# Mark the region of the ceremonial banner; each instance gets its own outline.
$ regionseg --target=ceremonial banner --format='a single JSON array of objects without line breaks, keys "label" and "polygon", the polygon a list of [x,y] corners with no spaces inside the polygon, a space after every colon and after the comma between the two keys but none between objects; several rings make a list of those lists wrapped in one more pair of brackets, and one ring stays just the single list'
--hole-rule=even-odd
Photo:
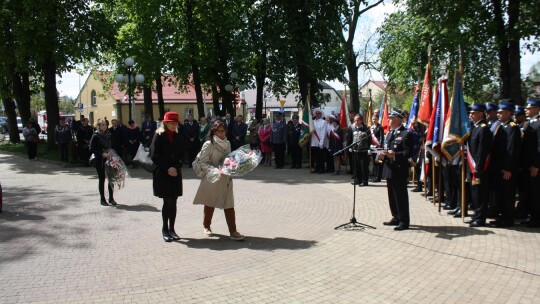
[{"label": "ceremonial banner", "polygon": [[311,132],[314,128],[312,116],[310,106],[310,97],[308,92],[308,97],[306,100],[306,104],[303,109],[303,113],[301,122],[302,126],[302,129],[300,134],[299,145],[300,147],[304,147],[305,145],[309,143]]},{"label": "ceremonial banner", "polygon": [[[434,94],[433,97],[433,106],[434,110],[432,111],[431,116],[429,120],[430,122],[426,138],[426,148],[430,147],[432,145],[435,123],[435,119],[437,112],[436,110],[438,106],[438,94]],[[439,84],[435,85],[434,92],[437,92],[439,87],[438,85]]]},{"label": "ceremonial banner", "polygon": [[371,127],[372,123],[373,111],[373,103],[371,94],[371,90],[370,93],[368,104],[367,112],[364,118],[364,124],[365,124],[370,127]]},{"label": "ceremonial banner", "polygon": [[432,103],[432,93],[430,80],[431,72],[431,65],[432,64],[428,63],[424,80],[420,101],[420,105],[418,115],[418,121],[426,126],[430,126],[430,123],[434,105]]},{"label": "ceremonial banner", "polygon": [[412,129],[414,124],[417,121],[419,108],[419,95],[418,97],[419,91],[419,87],[417,86],[416,85],[413,101],[412,103],[408,121],[407,124],[407,129]]},{"label": "ceremonial banner", "polygon": [[437,107],[435,120],[432,143],[432,149],[435,151],[440,152],[442,142],[444,134],[444,127],[446,119],[446,115],[448,110],[448,96],[447,83],[448,79],[444,76],[440,81],[438,97],[438,103]]},{"label": "ceremonial banner", "polygon": [[383,126],[384,134],[386,134],[389,132],[390,128],[388,120],[389,113],[388,108],[388,100],[387,93],[385,92],[383,105],[383,109],[381,113],[382,115],[381,124],[382,128]]},{"label": "ceremonial banner", "polygon": [[350,125],[350,121],[348,118],[349,114],[348,112],[348,108],[346,105],[346,85],[344,88],[344,93],[342,99],[341,107],[339,117],[340,128],[343,129],[345,129],[349,127]]},{"label": "ceremonial banner", "polygon": [[464,99],[461,82],[461,73],[457,70],[455,73],[452,99],[450,104],[444,129],[444,134],[441,151],[447,158],[452,160],[457,156],[458,156],[461,150],[461,146],[467,138],[469,134],[469,121],[466,106]]}]

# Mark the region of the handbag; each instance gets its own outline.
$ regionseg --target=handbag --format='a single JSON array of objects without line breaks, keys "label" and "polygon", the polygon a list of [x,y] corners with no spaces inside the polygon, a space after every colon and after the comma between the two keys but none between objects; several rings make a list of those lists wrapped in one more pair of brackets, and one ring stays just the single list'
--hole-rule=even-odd
[{"label": "handbag", "polygon": [[157,165],[153,163],[150,153],[150,148],[146,147],[141,143],[134,158],[133,157],[133,162],[140,166],[145,170],[151,173],[155,171],[157,169]]},{"label": "handbag", "polygon": [[[192,164],[192,168],[194,172],[196,175],[197,176],[201,178],[205,176],[207,172],[202,167],[202,163],[200,159],[201,153],[203,151],[200,151],[197,155],[195,159]],[[209,159],[211,159],[212,153],[214,148],[212,143],[212,149],[210,154]]]}]

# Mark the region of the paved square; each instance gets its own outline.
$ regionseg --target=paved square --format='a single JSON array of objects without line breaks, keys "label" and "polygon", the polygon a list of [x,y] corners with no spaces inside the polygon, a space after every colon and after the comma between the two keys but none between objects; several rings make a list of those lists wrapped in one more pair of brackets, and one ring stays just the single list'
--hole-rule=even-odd
[{"label": "paved square", "polygon": [[39,161],[31,162],[22,157],[0,152],[0,179],[4,193],[4,210],[0,215],[0,303],[26,303],[33,302],[56,303],[262,303],[540,303],[540,230],[517,227],[512,229],[470,228],[459,220],[440,213],[418,194],[411,193],[411,231],[396,232],[381,223],[390,218],[385,183],[357,189],[356,217],[359,221],[377,227],[362,232],[333,230],[335,226],[347,222],[351,216],[353,193],[349,175],[309,174],[307,170],[259,168],[247,176],[234,180],[238,230],[247,236],[244,242],[229,241],[223,212],[216,210],[212,227],[219,237],[204,238],[202,227],[202,207],[191,204],[199,182],[189,168],[183,168],[184,196],[179,199],[176,229],[182,240],[166,244],[161,237],[161,200],[152,196],[151,174],[133,169],[125,188],[115,193],[118,207],[104,207],[99,204],[96,171],[92,168],[65,168],[58,164]]}]

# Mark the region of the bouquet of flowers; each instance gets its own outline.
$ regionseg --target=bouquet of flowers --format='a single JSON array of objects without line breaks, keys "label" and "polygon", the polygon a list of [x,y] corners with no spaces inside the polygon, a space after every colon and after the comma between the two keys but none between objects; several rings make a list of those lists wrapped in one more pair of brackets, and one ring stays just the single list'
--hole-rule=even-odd
[{"label": "bouquet of flowers", "polygon": [[127,168],[123,161],[113,149],[109,149],[105,152],[107,156],[105,163],[105,171],[108,181],[113,189],[117,185],[119,190],[124,187],[126,177],[128,176]]},{"label": "bouquet of flowers", "polygon": [[241,176],[251,171],[256,168],[262,159],[261,151],[255,150],[251,150],[249,143],[228,154],[223,161],[220,166],[216,168],[212,167],[209,168],[206,176],[209,181],[213,183],[219,180],[222,174],[230,176]]}]

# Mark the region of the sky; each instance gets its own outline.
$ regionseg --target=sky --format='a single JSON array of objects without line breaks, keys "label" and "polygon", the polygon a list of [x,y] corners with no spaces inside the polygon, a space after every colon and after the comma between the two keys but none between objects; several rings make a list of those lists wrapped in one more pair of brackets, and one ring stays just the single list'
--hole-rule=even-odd
[{"label": "sky", "polygon": [[[385,3],[374,8],[369,11],[360,18],[355,41],[355,49],[358,49],[366,43],[366,42],[383,22],[386,14],[394,12],[397,8],[391,3]],[[80,76],[75,70],[69,72],[63,73],[61,77],[57,77],[57,88],[61,96],[67,96],[74,99],[78,96],[78,93],[86,80],[89,74],[88,72]],[[521,68],[522,74],[528,74],[532,66],[536,63],[540,61],[540,53],[533,54],[527,52],[522,54],[521,63]],[[379,73],[375,71],[366,71],[360,68],[359,73],[359,84],[361,85],[370,80],[374,80],[378,81],[383,80],[383,76]],[[372,60],[376,59],[376,51],[374,47],[374,41],[370,41],[372,46],[371,53],[369,49],[365,52],[372,55],[365,59]],[[328,81],[329,84],[338,90],[343,90],[344,85],[337,81]]]}]

